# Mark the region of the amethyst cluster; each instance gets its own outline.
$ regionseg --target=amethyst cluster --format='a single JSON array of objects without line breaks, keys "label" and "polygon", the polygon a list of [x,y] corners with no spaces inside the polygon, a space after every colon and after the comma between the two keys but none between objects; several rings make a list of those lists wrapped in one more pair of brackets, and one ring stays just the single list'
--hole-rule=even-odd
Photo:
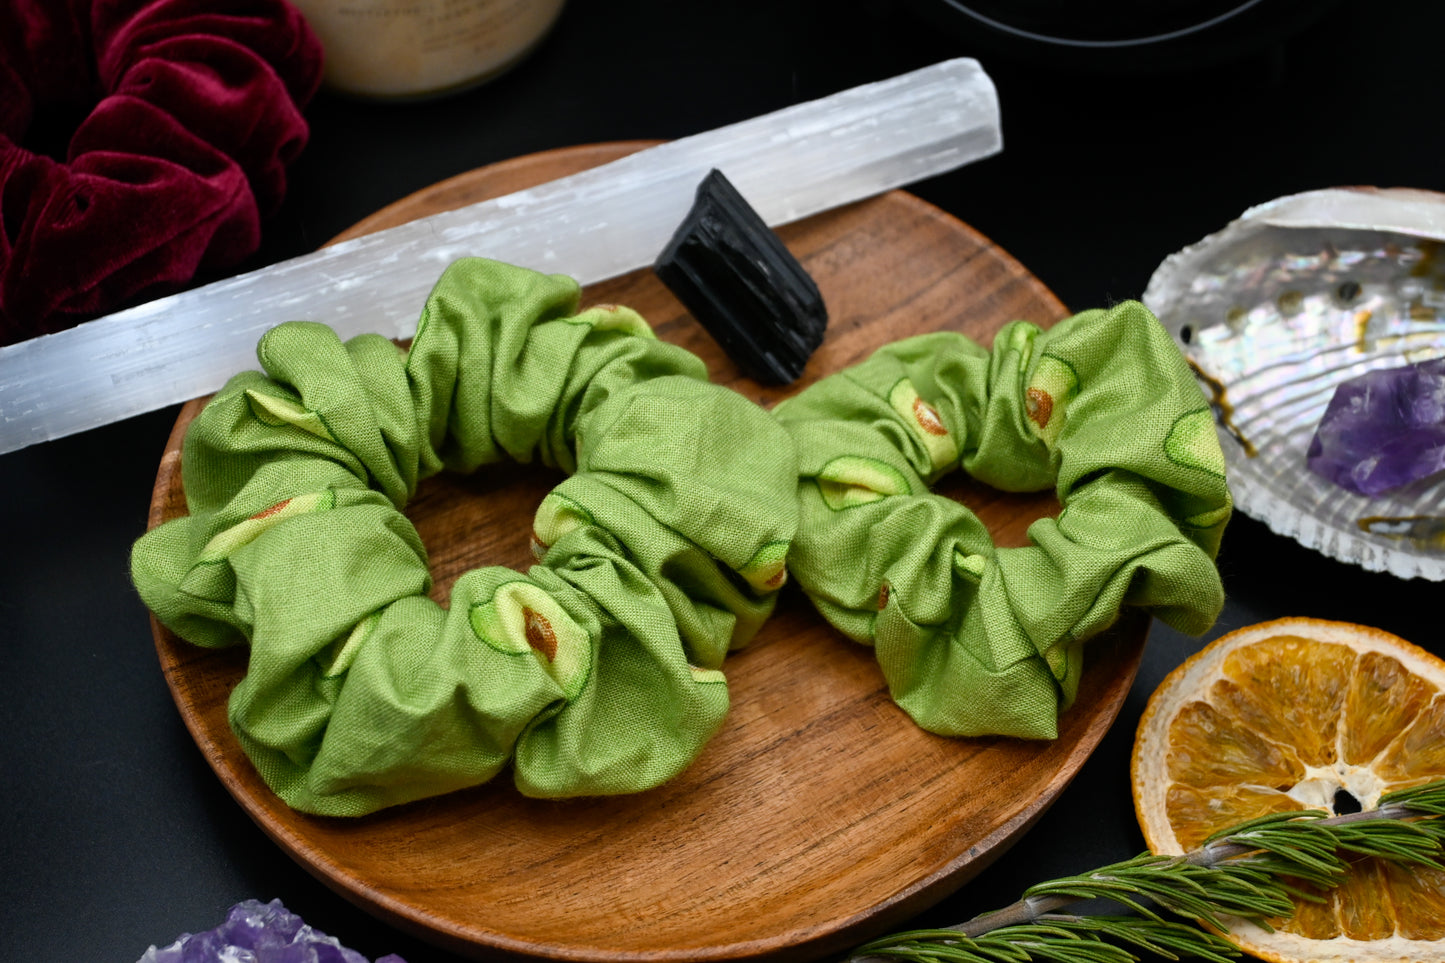
[{"label": "amethyst cluster", "polygon": [[[231,907],[225,922],[214,929],[196,934],[183,934],[174,944],[162,949],[150,947],[137,963],[369,963],[362,954],[342,946],[338,940],[311,928],[298,916],[288,911],[278,899],[265,904],[255,900],[248,900]],[[376,963],[406,963],[400,956],[387,955],[377,959]]]},{"label": "amethyst cluster", "polygon": [[1374,371],[1340,384],[1329,403],[1306,455],[1310,470],[1348,490],[1367,496],[1375,496],[1445,470],[1445,357],[1403,367]]}]

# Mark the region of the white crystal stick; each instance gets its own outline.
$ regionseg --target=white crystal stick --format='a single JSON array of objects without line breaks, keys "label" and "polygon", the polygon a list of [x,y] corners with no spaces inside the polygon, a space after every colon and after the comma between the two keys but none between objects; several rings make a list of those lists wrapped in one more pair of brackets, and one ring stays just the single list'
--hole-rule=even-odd
[{"label": "white crystal stick", "polygon": [[461,256],[484,256],[593,283],[652,263],[692,204],[695,187],[711,168],[721,169],[770,226],[782,224],[956,168],[1001,150],[996,89],[976,60],[957,59],[642,151],[603,166],[509,195],[415,221],[241,275],[121,311],[59,333],[0,348],[0,454],[213,392],[233,374],[255,365],[255,344],[267,328],[291,319],[327,322],[344,338],[370,331],[401,338],[411,334],[427,294],[446,265]]}]

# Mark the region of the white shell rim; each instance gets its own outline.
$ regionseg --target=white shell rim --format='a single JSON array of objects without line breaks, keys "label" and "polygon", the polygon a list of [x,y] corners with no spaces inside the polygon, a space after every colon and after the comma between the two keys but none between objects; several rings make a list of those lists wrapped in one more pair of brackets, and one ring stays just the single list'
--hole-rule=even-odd
[{"label": "white shell rim", "polygon": [[[1353,229],[1394,233],[1432,240],[1445,240],[1445,194],[1412,189],[1334,188],[1281,197],[1248,209],[1242,216],[1219,231],[1167,257],[1153,273],[1143,299],[1186,354],[1190,353],[1180,333],[1189,321],[1185,308],[1191,283],[1207,264],[1215,264],[1231,247],[1240,246],[1266,232],[1299,229]],[[1403,579],[1418,578],[1445,582],[1445,554],[1370,537],[1353,526],[1338,524],[1297,507],[1271,489],[1267,479],[1256,477],[1251,461],[1225,429],[1218,428],[1236,507],[1276,532],[1326,556],[1373,571],[1386,572]]]}]

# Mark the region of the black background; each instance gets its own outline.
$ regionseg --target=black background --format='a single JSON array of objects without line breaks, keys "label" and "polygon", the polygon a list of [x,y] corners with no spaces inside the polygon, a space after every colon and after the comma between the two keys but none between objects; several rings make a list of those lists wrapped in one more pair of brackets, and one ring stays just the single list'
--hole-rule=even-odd
[{"label": "black background", "polygon": [[[981,58],[1000,91],[1005,138],[1003,154],[915,187],[917,193],[978,228],[1023,262],[1075,310],[1139,296],[1159,261],[1267,198],[1314,188],[1355,183],[1445,189],[1439,41],[1445,34],[1445,3],[1261,4],[1251,21],[1160,50],[1072,50],[1006,42],[977,28],[952,31],[923,5],[806,0],[721,3],[572,0],[548,41],[515,70],[485,86],[441,101],[378,105],[323,94],[310,106],[311,144],[292,172],[288,198],[251,267],[310,250],[375,209],[441,179],[490,162],[553,147],[599,141],[682,136],[961,54]],[[146,615],[127,581],[128,545],[142,531],[158,459],[176,412],[171,409],[0,457],[0,961],[135,961],[149,945],[215,925],[237,899],[278,897],[313,924],[372,957],[395,951],[414,963],[455,959],[364,915],[297,867],[255,827],[221,787],[180,722],[158,668]],[[1032,882],[1132,855],[1143,847],[1129,800],[1128,751],[1145,698],[1169,670],[1202,643],[1156,625],[1140,677],[1113,731],[1055,806],[1007,856],[922,920],[945,923],[1006,903]],[[1375,624],[1445,654],[1439,627],[1445,586],[1362,572],[1309,551],[1237,516],[1219,559],[1230,601],[1213,635],[1267,618],[1301,614]]]}]

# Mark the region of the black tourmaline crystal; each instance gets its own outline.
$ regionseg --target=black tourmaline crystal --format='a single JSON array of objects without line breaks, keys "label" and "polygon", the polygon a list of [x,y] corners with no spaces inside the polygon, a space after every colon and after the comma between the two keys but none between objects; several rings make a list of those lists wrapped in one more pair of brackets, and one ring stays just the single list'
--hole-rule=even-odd
[{"label": "black tourmaline crystal", "polygon": [[816,284],[773,232],[720,172],[713,169],[699,185],[694,205],[654,265],[655,272],[747,375],[764,384],[787,384],[797,379],[823,338],[828,314]]}]

